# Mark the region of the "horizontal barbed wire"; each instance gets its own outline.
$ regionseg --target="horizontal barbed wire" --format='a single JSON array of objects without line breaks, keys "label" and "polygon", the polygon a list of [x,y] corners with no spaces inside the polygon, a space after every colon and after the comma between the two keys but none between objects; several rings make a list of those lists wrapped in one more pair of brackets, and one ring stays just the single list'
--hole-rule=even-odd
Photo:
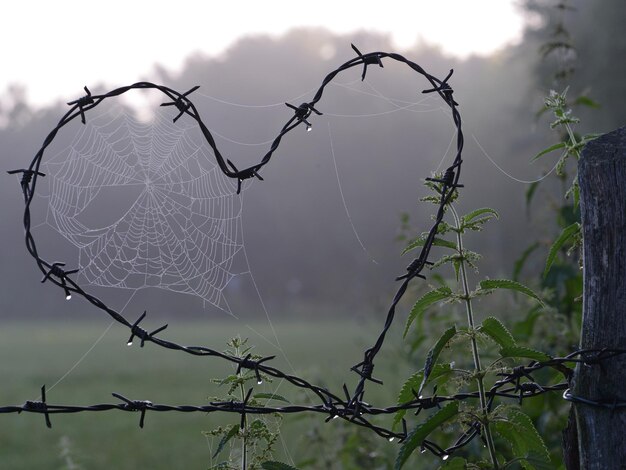
[{"label": "horizontal barbed wire", "polygon": [[[178,405],[158,404],[148,400],[139,400],[129,399],[120,394],[113,393],[121,402],[116,404],[104,403],[85,406],[53,404],[47,403],[45,385],[41,390],[42,399],[38,401],[28,401],[22,405],[0,407],[0,414],[15,413],[29,413],[44,414],[47,427],[52,427],[50,415],[59,414],[69,414],[81,412],[121,411],[141,413],[139,424],[143,429],[146,412],[177,412],[186,413],[201,412],[205,413],[218,412],[240,414],[242,427],[247,414],[262,415],[276,413],[282,414],[315,413],[327,415],[326,422],[339,418],[359,426],[364,427],[389,440],[398,439],[400,443],[408,437],[406,421],[402,419],[403,429],[399,432],[374,424],[366,417],[393,414],[399,411],[413,411],[417,417],[424,410],[440,408],[443,403],[479,398],[479,391],[465,392],[449,395],[422,397],[413,391],[414,399],[404,403],[383,408],[373,406],[365,402],[353,403],[344,384],[345,399],[338,399],[315,405],[292,405],[276,407],[249,404],[253,389],[248,389],[246,397],[243,401],[212,401],[203,405]],[[552,368],[563,374],[569,379],[573,370],[564,365],[570,363],[582,363],[588,365],[598,365],[603,361],[626,353],[625,349],[613,349],[593,350],[580,350],[563,357],[540,362],[533,361],[529,365],[514,367],[510,372],[502,373],[503,379],[499,380],[486,392],[488,411],[492,411],[495,398],[513,399],[520,401],[554,391],[564,391],[563,395],[566,400],[612,409],[626,407],[626,402],[603,402],[577,397],[571,394],[568,381],[550,385],[541,385],[535,382],[531,374],[545,368]],[[481,435],[482,424],[475,420],[451,447],[443,449],[432,441],[424,440],[423,448],[440,457],[448,456]]]}]

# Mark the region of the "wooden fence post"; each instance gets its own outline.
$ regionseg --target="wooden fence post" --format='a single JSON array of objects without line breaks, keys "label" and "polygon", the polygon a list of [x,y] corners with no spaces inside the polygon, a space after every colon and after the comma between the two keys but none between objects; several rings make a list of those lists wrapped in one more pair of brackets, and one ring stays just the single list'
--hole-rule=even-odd
[{"label": "wooden fence post", "polygon": [[[585,146],[579,163],[580,200],[584,241],[583,250],[584,275],[583,320],[581,338],[581,349],[626,348],[626,126],[600,137]],[[578,440],[580,455],[580,468],[585,470],[608,469],[626,469],[626,408],[611,408],[593,406],[582,403],[574,403],[578,428]],[[605,403],[626,402],[626,357],[622,355],[594,365],[577,365],[571,390],[574,396]]]}]

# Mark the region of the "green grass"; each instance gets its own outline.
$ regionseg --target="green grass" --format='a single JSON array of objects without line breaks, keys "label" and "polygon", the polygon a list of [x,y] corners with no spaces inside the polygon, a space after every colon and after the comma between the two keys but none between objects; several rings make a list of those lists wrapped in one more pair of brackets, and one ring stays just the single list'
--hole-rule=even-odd
[{"label": "green grass", "polygon": [[[107,327],[108,323],[88,324],[14,323],[3,325],[0,331],[0,373],[3,380],[0,389],[0,405],[22,404],[27,400],[38,399],[40,386],[46,383],[48,403],[80,405],[118,402],[110,393],[117,392],[129,398],[168,404],[206,404],[208,397],[226,393],[210,383],[210,379],[232,373],[232,366],[213,358],[197,358],[177,351],[168,351],[150,344],[141,349],[137,341],[131,348],[126,346],[127,330],[115,324],[104,338],[71,374],[52,389],[52,385],[75,364]],[[63,469],[69,467],[61,455],[63,442],[74,462],[84,469],[207,469],[211,462],[211,445],[201,432],[219,425],[238,421],[238,417],[219,414],[147,413],[144,430],[139,428],[139,415],[114,411],[52,416],[53,429],[47,429],[42,414],[0,414],[0,469]],[[282,322],[274,326],[284,354],[269,342],[276,342],[267,323],[249,326],[208,320],[175,324],[163,333],[163,337],[185,344],[204,345],[223,351],[227,339],[237,334],[248,338],[260,355],[277,355],[272,365],[339,392],[344,381],[352,389],[357,376],[348,369],[362,359],[362,351],[374,341],[379,324],[364,325],[355,321]],[[383,406],[392,405],[401,381],[409,374],[392,366],[392,353],[383,353],[374,375],[385,380],[385,387],[374,385],[367,392],[367,401]],[[306,445],[299,437],[311,421],[286,417],[282,427],[285,446],[296,461],[299,447]],[[297,403],[303,395],[284,382],[255,386],[255,391],[273,391]],[[321,429],[330,433],[335,422],[331,421]],[[315,416],[313,420],[322,424],[324,416]]]}]

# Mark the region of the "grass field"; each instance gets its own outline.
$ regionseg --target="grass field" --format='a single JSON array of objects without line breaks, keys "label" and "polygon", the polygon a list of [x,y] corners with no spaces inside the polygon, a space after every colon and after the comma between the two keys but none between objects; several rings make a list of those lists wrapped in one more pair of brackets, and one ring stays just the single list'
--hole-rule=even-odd
[{"label": "grass field", "polygon": [[[153,345],[126,347],[127,330],[115,324],[100,342],[63,381],[51,388],[85,353],[109,326],[108,322],[93,324],[45,324],[39,323],[5,323],[0,330],[0,373],[3,380],[0,390],[0,405],[22,404],[27,400],[39,399],[40,386],[46,383],[49,403],[82,405],[119,402],[110,393],[116,392],[132,399],[143,399],[166,404],[207,404],[207,397],[226,393],[210,383],[210,379],[232,373],[232,367],[216,359],[193,357],[183,353],[167,351]],[[74,463],[83,469],[205,469],[211,465],[211,449],[216,447],[201,433],[220,424],[238,422],[238,417],[213,414],[147,413],[144,430],[138,427],[139,415],[115,411],[52,416],[53,429],[47,429],[42,414],[0,414],[0,469],[68,469]],[[348,369],[362,359],[362,350],[373,342],[379,325],[345,321],[335,322],[282,322],[274,325],[283,353],[275,347],[273,333],[267,324],[243,325],[199,320],[172,325],[163,336],[187,345],[203,345],[223,350],[227,339],[237,334],[249,338],[260,355],[277,355],[274,365],[337,391],[345,381],[351,389],[357,377]],[[368,402],[389,406],[408,372],[395,366],[391,352],[383,352],[375,375],[385,380],[385,387],[374,385],[367,393]],[[287,418],[283,422],[282,435],[289,453],[297,461],[298,449],[307,444],[299,437],[307,421]],[[303,397],[287,384],[274,383],[261,385],[256,391],[272,391],[295,401]],[[332,433],[333,420],[323,430]],[[323,416],[313,417],[316,422],[323,423]]]}]

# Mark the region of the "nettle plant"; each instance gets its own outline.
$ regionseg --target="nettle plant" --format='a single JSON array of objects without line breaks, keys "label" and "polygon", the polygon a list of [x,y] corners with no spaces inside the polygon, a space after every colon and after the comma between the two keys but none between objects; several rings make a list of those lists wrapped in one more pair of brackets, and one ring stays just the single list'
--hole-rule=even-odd
[{"label": "nettle plant", "polygon": [[[417,425],[403,442],[395,464],[396,469],[402,468],[412,454],[419,448],[422,452],[430,451],[442,459],[441,468],[449,469],[494,468],[517,468],[532,469],[553,468],[548,450],[529,417],[521,409],[522,398],[545,389],[538,385],[530,374],[523,374],[513,387],[499,388],[498,380],[513,373],[518,360],[545,361],[551,359],[548,354],[520,345],[499,318],[490,315],[477,324],[476,301],[499,290],[507,290],[527,297],[542,307],[542,299],[531,289],[516,281],[505,279],[483,279],[471,290],[469,271],[476,271],[480,255],[466,248],[464,244],[464,234],[481,230],[488,221],[498,218],[498,213],[490,208],[480,208],[460,217],[455,206],[456,193],[445,206],[446,216],[440,225],[434,243],[445,253],[429,267],[434,270],[451,265],[454,272],[452,282],[447,282],[441,275],[434,273],[432,278],[438,283],[416,301],[409,314],[403,336],[410,339],[413,332],[423,341],[425,311],[438,305],[442,309],[464,312],[464,320],[445,329],[428,352],[423,367],[407,379],[398,396],[398,406],[432,395],[436,397],[448,396],[452,399],[443,407],[440,400],[432,399],[432,407],[421,405],[416,414],[427,408],[437,408],[436,412]],[[445,435],[459,426],[464,433],[448,448],[456,451],[452,459],[445,450],[427,438],[431,433]],[[426,185],[435,193],[422,199],[437,204],[441,201],[441,184],[427,181]],[[424,233],[410,242],[404,251],[406,253],[424,245],[428,235]],[[398,427],[406,418],[407,409],[396,412],[393,426]],[[458,449],[477,434],[481,436],[469,446]],[[478,457],[469,462],[470,454]]]},{"label": "nettle plant", "polygon": [[[272,460],[276,443],[280,435],[279,430],[282,419],[281,415],[276,412],[257,416],[251,419],[243,413],[239,423],[226,426],[220,426],[203,433],[209,438],[217,440],[217,445],[212,457],[217,463],[210,465],[209,470],[233,470],[246,469],[250,470],[269,469],[288,469],[293,467]],[[253,407],[263,407],[271,400],[289,403],[287,399],[279,395],[271,393],[260,393],[252,394],[252,390],[249,386],[250,381],[259,386],[264,382],[272,383],[272,378],[261,372],[237,367],[234,373],[220,379],[216,378],[211,381],[221,387],[227,387],[226,395],[221,397],[210,397],[209,401],[225,403],[245,403]],[[248,339],[237,336],[228,341],[227,348],[224,353],[235,357],[258,360],[262,357],[251,353],[253,347],[248,345]]]},{"label": "nettle plant", "polygon": [[[563,136],[561,141],[541,151],[534,157],[533,161],[545,155],[558,150],[562,152],[561,156],[556,164],[555,170],[557,176],[564,180],[567,178],[566,166],[568,159],[573,158],[577,164],[582,151],[586,144],[600,135],[596,133],[580,135],[575,132],[573,126],[579,123],[580,119],[574,116],[567,100],[568,87],[561,93],[551,90],[549,94],[544,101],[544,107],[541,112],[552,112],[554,116],[554,121],[550,123],[551,129],[559,130]],[[564,206],[572,212],[568,218],[566,214],[561,214],[561,218],[572,223],[565,226],[550,249],[547,259],[544,276],[547,275],[559,252],[565,245],[569,244],[568,255],[582,246],[582,236],[579,207],[579,190],[578,175],[576,171],[570,186],[565,192],[565,198],[573,200],[571,206]],[[586,96],[581,95],[571,104],[595,107],[599,105]]]}]

